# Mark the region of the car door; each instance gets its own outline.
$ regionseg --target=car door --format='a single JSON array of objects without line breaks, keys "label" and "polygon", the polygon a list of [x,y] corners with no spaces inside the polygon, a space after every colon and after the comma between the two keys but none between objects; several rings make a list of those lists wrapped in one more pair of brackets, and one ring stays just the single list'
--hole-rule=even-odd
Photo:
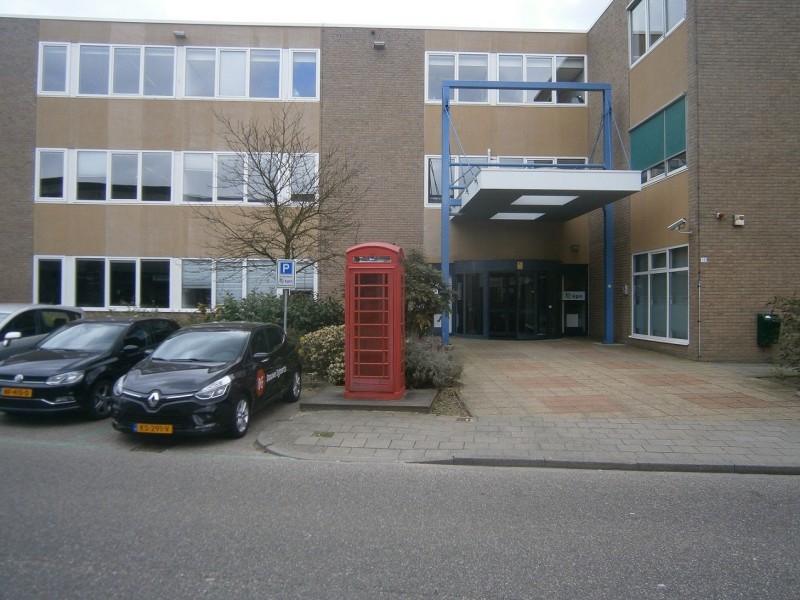
[{"label": "car door", "polygon": [[260,405],[269,401],[274,395],[274,389],[268,380],[272,362],[269,345],[267,339],[266,331],[263,327],[252,331],[248,351],[247,379],[252,382],[251,392],[255,405]]},{"label": "car door", "polygon": [[273,325],[266,325],[266,335],[270,350],[271,363],[268,378],[273,385],[276,394],[283,394],[287,391],[291,381],[292,374],[291,369],[285,349],[286,340],[283,330]]},{"label": "car door", "polygon": [[[45,334],[39,331],[37,324],[38,318],[36,309],[30,309],[22,312],[14,317],[0,332],[0,339],[2,342],[0,345],[0,360],[22,352],[31,348],[43,338]],[[20,337],[16,337],[12,339],[6,339],[6,335],[13,332],[19,334]]]}]

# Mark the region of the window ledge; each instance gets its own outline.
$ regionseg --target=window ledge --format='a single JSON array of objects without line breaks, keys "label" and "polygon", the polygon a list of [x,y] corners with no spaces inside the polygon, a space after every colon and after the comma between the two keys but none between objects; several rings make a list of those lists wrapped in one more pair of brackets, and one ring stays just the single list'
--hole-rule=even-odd
[{"label": "window ledge", "polygon": [[676,339],[672,338],[668,338],[652,336],[648,336],[637,334],[630,334],[628,339],[633,339],[674,345],[689,346],[689,340]]}]

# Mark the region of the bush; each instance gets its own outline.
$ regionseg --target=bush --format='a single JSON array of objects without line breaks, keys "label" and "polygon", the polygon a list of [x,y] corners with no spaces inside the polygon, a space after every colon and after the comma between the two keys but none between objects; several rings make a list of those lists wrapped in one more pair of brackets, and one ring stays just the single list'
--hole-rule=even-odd
[{"label": "bush", "polygon": [[310,373],[314,373],[332,385],[343,385],[345,377],[345,357],[344,346],[345,330],[344,325],[331,325],[306,334],[301,337],[298,350],[303,364],[303,370]]},{"label": "bush", "polygon": [[778,345],[778,355],[779,363],[782,367],[794,370],[800,373],[800,297],[795,294],[791,296],[777,297],[768,305],[781,316],[780,335]]},{"label": "bush", "polygon": [[[316,299],[309,294],[295,293],[289,296],[287,316],[287,328],[292,337],[300,337],[308,333],[330,325],[340,325],[344,323],[344,310],[342,302],[332,297]],[[252,293],[240,300],[228,296],[213,311],[213,319],[224,321],[250,321],[283,324],[284,297],[260,293]]]},{"label": "bush", "polygon": [[424,388],[440,388],[455,387],[459,385],[463,366],[456,358],[452,351],[443,346],[440,341],[430,338],[414,338],[406,340],[406,364],[405,368],[406,380],[406,386],[413,389]]},{"label": "bush", "polygon": [[408,336],[420,338],[433,327],[435,314],[449,314],[454,298],[454,292],[443,280],[440,271],[424,261],[424,257],[419,251],[412,249],[406,253],[404,259],[405,283],[405,316],[406,332]]}]

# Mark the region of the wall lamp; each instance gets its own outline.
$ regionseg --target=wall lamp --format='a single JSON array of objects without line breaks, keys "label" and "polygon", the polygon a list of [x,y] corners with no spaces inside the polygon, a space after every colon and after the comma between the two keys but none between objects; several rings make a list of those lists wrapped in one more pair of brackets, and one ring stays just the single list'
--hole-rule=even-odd
[{"label": "wall lamp", "polygon": [[174,37],[178,39],[186,39],[187,36],[185,31],[181,30],[174,30],[173,33]]},{"label": "wall lamp", "polygon": [[384,50],[385,46],[385,42],[383,41],[377,40],[373,40],[373,48],[376,50]]}]

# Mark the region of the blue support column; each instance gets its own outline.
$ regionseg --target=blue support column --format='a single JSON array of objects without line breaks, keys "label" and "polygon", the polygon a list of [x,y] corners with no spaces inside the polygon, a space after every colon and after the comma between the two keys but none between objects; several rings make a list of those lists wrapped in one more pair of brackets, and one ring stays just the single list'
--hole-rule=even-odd
[{"label": "blue support column", "polygon": [[[604,310],[605,314],[603,344],[614,344],[614,226],[613,222],[614,214],[612,203],[603,206],[604,224]],[[611,125],[611,110],[612,106],[611,89],[603,90],[603,117],[604,139],[604,165],[606,170],[613,169]]]},{"label": "blue support column", "polygon": [[[450,286],[450,267],[449,238],[450,212],[452,189],[452,184],[450,178],[450,87],[445,84],[442,88],[442,111],[441,115],[442,123],[441,130],[442,134],[441,147],[442,147],[440,184],[441,188],[441,269],[442,277],[446,285]],[[441,323],[442,331],[441,336],[443,344],[449,344],[450,328],[450,316],[444,312],[441,317]]]}]

